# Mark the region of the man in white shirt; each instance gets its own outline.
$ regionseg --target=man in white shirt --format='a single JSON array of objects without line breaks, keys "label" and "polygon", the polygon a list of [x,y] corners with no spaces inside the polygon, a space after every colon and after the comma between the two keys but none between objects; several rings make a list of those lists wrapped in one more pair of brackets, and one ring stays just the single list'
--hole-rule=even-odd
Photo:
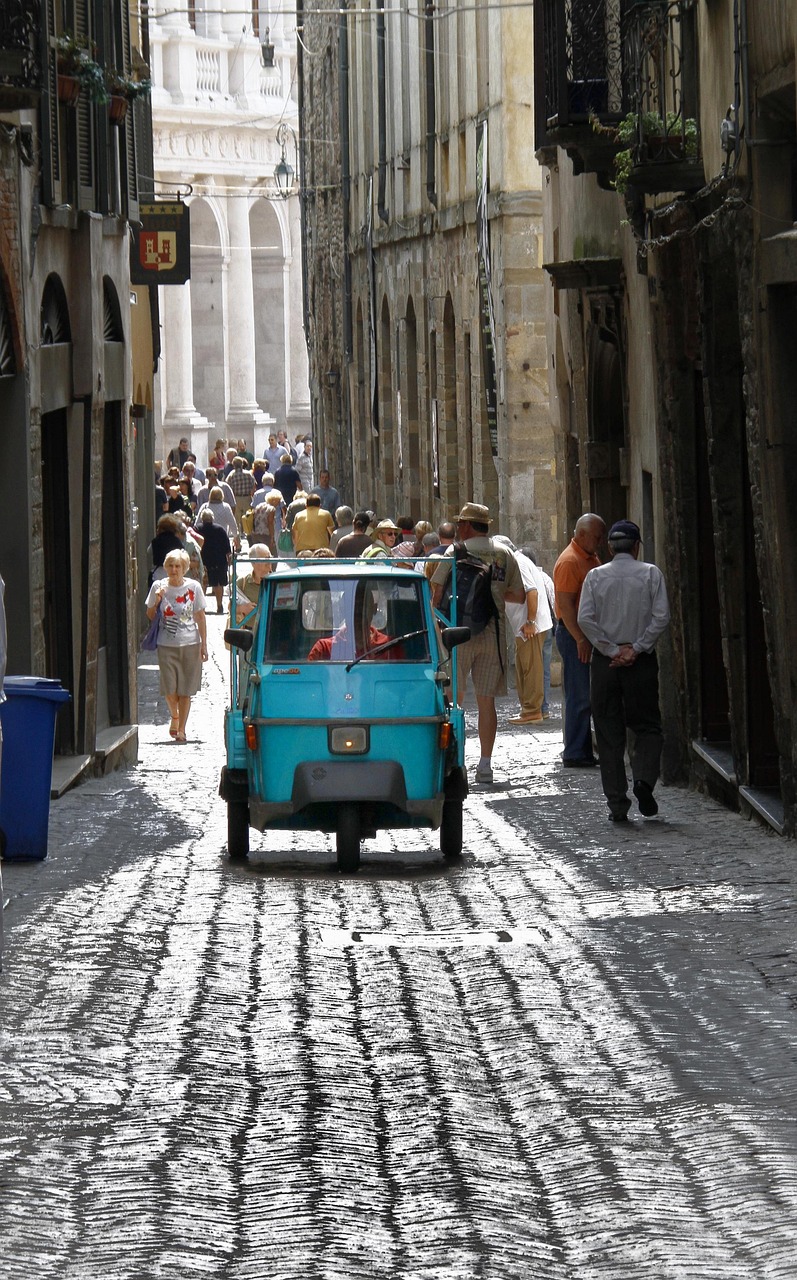
[{"label": "man in white shirt", "polygon": [[202,486],[197,496],[197,510],[209,501],[209,495],[212,488],[217,487],[222,490],[223,499],[233,511],[235,507],[235,495],[226,481],[219,477],[216,467],[208,467],[206,473],[206,484]]},{"label": "man in white shirt", "polygon": [[659,775],[662,735],[658,690],[658,665],[654,647],[669,623],[670,614],[664,578],[657,566],[638,561],[641,539],[638,525],[624,519],[611,526],[608,539],[611,561],[589,572],[584,581],[578,611],[578,625],[593,647],[590,674],[590,702],[597,741],[602,784],[613,822],[625,822],[630,806],[625,765],[626,734],[629,728],[636,735],[631,763],[634,793],[643,816],[650,817],[659,812],[653,791]]},{"label": "man in white shirt", "polygon": [[314,484],[314,469],[312,449],[312,442],[309,438],[305,438],[304,443],[304,451],[299,454],[295,463],[296,469],[299,473],[302,483],[302,487],[306,493],[311,492]]}]

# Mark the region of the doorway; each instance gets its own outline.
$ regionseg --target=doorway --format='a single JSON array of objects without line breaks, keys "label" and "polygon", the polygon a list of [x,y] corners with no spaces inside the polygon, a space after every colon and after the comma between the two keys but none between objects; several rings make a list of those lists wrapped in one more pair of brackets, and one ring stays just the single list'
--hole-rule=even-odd
[{"label": "doorway", "polygon": [[73,620],[67,414],[65,408],[42,414],[41,429],[42,455],[42,503],[44,570],[44,633],[46,674],[50,678],[57,679],[73,696],[56,717],[55,754],[72,754],[75,749],[75,697],[73,639]]},{"label": "doorway", "polygon": [[129,718],[127,622],[125,578],[126,551],[121,416],[121,402],[115,401],[106,404],[104,419],[103,465],[101,527],[101,594],[99,619],[98,681],[102,681],[104,687],[98,687],[97,708],[97,728],[127,723]]},{"label": "doorway", "polygon": [[590,510],[603,517],[607,527],[627,515],[626,489],[622,482],[621,459],[625,444],[625,423],[622,362],[614,302],[610,299],[595,300],[592,306],[592,323],[589,336],[588,427],[587,459],[590,494]]},{"label": "doorway", "polygon": [[711,495],[708,442],[706,430],[702,388],[702,374],[696,372],[694,398],[695,410],[697,562],[699,622],[700,720],[700,736],[702,740],[731,749],[730,712],[727,673],[723,655],[719,588],[716,561],[714,524]]}]

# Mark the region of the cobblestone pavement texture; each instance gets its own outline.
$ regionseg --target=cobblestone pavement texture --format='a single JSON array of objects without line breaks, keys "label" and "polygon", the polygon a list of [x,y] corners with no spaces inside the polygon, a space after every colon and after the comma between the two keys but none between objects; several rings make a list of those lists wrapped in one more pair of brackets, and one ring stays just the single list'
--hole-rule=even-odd
[{"label": "cobblestone pavement texture", "polygon": [[6,950],[0,985],[0,1274],[7,1280],[108,1280],[410,1278],[736,1280],[797,1275],[795,1092],[795,846],[685,790],[661,789],[661,817],[619,829],[607,822],[597,771],[562,771],[559,719],[531,728],[507,726],[515,701],[502,702],[494,787],[474,789],[466,805],[464,858],[446,865],[432,833],[383,833],[370,842],[358,877],[338,875],[332,838],[306,834],[257,836],[248,865],[227,862],[225,808],[217,796],[227,659],[221,643],[222,618],[210,617],[213,655],[189,725],[190,747],[171,745],[152,665],[142,667],[140,763],[128,772],[85,783],[52,805],[49,859],[35,864],[5,864]]}]

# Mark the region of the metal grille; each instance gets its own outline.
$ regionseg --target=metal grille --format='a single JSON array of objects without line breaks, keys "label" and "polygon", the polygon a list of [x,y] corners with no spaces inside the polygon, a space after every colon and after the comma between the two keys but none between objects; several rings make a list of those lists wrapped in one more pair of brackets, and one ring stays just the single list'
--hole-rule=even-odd
[{"label": "metal grille", "polygon": [[46,281],[42,297],[41,312],[41,345],[53,345],[71,341],[68,307],[63,286],[57,275],[51,274]]},{"label": "metal grille", "polygon": [[694,35],[694,12],[691,0],[674,0],[674,2],[637,4],[629,11],[626,27],[625,56],[628,69],[630,108],[638,117],[638,141],[640,145],[654,130],[669,139],[680,139],[684,145],[697,111],[696,72],[696,55]]},{"label": "metal grille", "polygon": [[14,357],[10,318],[2,290],[0,287],[0,377],[13,376],[16,372],[16,366]]},{"label": "metal grille", "polygon": [[603,120],[617,119],[623,113],[625,104],[623,69],[623,19],[630,0],[541,0],[534,10],[537,27],[537,46],[542,58],[543,96],[539,101],[538,141],[543,141],[539,134],[564,125],[587,121],[592,114]]},{"label": "metal grille", "polygon": [[123,342],[124,336],[120,308],[114,285],[106,278],[103,283],[103,325],[105,342]]},{"label": "metal grille", "polygon": [[4,0],[0,7],[0,86],[8,86],[25,90],[35,90],[41,86],[41,63],[39,54],[38,35],[40,28],[40,14],[38,0]]}]

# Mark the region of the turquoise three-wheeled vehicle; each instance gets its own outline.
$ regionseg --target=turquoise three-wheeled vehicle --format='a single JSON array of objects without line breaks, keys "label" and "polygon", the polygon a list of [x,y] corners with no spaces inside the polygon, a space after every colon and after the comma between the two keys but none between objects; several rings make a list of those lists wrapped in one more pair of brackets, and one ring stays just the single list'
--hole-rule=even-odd
[{"label": "turquoise three-wheeled vehicle", "polygon": [[[464,715],[456,705],[455,666],[450,660],[452,648],[470,636],[467,628],[441,626],[432,604],[429,582],[423,574],[385,561],[281,560],[263,579],[250,615],[224,633],[232,652],[230,705],[225,717],[226,764],[222,771],[220,793],[228,808],[228,854],[241,859],[249,853],[249,830],[316,830],[336,834],[337,866],[348,873],[359,868],[361,843],[379,829],[409,827],[440,829],[440,850],[448,859],[461,853],[463,802],[468,792],[464,760]],[[239,615],[234,578],[232,620]]]}]

